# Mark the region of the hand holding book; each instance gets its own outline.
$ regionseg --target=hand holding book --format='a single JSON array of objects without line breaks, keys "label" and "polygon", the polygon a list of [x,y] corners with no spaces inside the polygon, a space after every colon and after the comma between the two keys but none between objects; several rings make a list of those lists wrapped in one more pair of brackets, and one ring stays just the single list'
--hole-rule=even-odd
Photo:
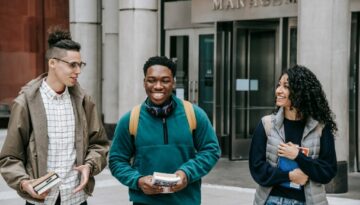
[{"label": "hand holding book", "polygon": [[171,187],[171,188],[173,192],[177,192],[183,189],[187,186],[188,182],[187,180],[187,176],[184,171],[180,170],[179,170],[175,172],[175,176],[176,174],[180,179],[178,183],[174,186]]},{"label": "hand holding book", "polygon": [[31,184],[32,185],[35,192],[39,195],[40,195],[49,190],[53,187],[59,184],[61,181],[60,177],[54,172],[50,172],[45,175],[39,178],[32,181]]},{"label": "hand holding book", "polygon": [[41,194],[37,194],[34,190],[32,185],[31,185],[33,181],[36,181],[33,179],[31,180],[22,180],[20,183],[20,190],[23,192],[28,194],[33,198],[41,200],[44,200],[48,193],[46,192]]},{"label": "hand holding book", "polygon": [[304,185],[308,179],[308,176],[301,171],[296,161],[294,161],[294,160],[299,153],[299,151],[303,153],[304,155],[308,156],[309,152],[309,148],[304,147],[300,147],[290,142],[286,144],[282,143],[279,145],[278,156],[279,154],[278,165],[279,169],[286,172],[289,172],[289,177],[291,181],[287,182],[281,183],[281,187],[282,186],[289,188],[301,189],[301,185]]},{"label": "hand holding book", "polygon": [[175,174],[162,173],[158,172],[154,172],[152,180],[153,185],[161,186],[162,188],[162,192],[160,193],[171,193],[176,192],[181,190],[187,186],[187,179],[186,174],[181,170],[179,170],[174,173]]},{"label": "hand holding book", "polygon": [[308,179],[308,176],[304,173],[303,173],[301,169],[297,168],[289,172],[289,177],[291,181],[291,183],[295,184],[299,184],[297,185],[301,186],[305,185]]},{"label": "hand holding book", "polygon": [[153,173],[152,184],[156,186],[160,186],[162,188],[162,192],[160,193],[172,193],[171,187],[175,186],[180,180],[180,177],[175,174],[162,173],[158,172],[155,172]]},{"label": "hand holding book", "polygon": [[142,190],[144,194],[149,195],[159,194],[163,191],[161,186],[154,185],[152,182],[153,180],[152,181],[153,176],[151,175],[146,175],[148,176],[144,176],[140,178],[139,177],[138,184],[138,188]]},{"label": "hand holding book", "polygon": [[49,173],[41,177],[36,179],[26,180],[22,180],[20,183],[20,189],[25,192],[29,194],[32,198],[43,200],[47,195],[49,190],[53,187],[61,182],[61,180],[56,173],[52,172],[49,172]]},{"label": "hand holding book", "polygon": [[[302,148],[297,145],[292,143],[293,142],[289,142],[287,143],[280,143],[278,147],[278,155],[293,160],[297,157],[298,154],[301,149],[298,148]],[[308,152],[304,155],[307,155],[309,150],[308,148],[304,148],[308,150],[304,152]]]}]

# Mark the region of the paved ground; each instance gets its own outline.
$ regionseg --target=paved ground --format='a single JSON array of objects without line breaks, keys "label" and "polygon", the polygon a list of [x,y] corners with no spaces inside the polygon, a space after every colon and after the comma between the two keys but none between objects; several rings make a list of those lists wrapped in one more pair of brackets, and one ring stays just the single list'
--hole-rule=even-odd
[{"label": "paved ground", "polygon": [[[239,205],[251,205],[254,195],[256,185],[249,174],[247,161],[229,161],[228,159],[222,158],[211,172],[210,174],[203,178],[202,195],[202,204],[207,205]],[[110,205],[114,204],[129,205],[128,198],[127,188],[122,185],[112,177],[108,169],[105,169],[100,175],[96,176],[96,185],[94,195],[88,199],[88,204],[105,205]],[[328,200],[331,205],[360,205],[360,173],[349,173],[349,192],[344,194],[328,194]],[[24,201],[18,197],[16,193],[7,186],[0,176],[0,205],[25,205]],[[1,148],[6,134],[6,130],[0,128],[0,146]]]}]

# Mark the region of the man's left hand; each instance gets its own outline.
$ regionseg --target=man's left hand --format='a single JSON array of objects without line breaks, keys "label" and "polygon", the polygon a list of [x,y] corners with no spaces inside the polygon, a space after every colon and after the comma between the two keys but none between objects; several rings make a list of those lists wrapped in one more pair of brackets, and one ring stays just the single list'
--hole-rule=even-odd
[{"label": "man's left hand", "polygon": [[180,181],[175,185],[171,187],[171,191],[173,192],[177,192],[183,189],[187,186],[188,180],[187,182],[187,177],[184,171],[180,170],[179,170],[175,172],[176,175],[180,177]]},{"label": "man's left hand", "polygon": [[81,180],[79,186],[78,186],[74,189],[73,193],[76,193],[84,189],[85,185],[88,183],[90,172],[90,166],[86,164],[87,165],[81,165],[77,167],[73,168],[76,170],[80,172],[81,176]]}]

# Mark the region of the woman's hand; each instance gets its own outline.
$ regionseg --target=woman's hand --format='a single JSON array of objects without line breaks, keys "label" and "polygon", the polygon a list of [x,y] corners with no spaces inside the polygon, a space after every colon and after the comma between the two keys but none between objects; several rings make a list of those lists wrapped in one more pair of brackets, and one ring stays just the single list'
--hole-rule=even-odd
[{"label": "woman's hand", "polygon": [[302,185],[305,185],[308,180],[308,176],[304,173],[303,173],[301,169],[297,168],[298,169],[295,169],[289,172],[289,178],[291,182]]},{"label": "woman's hand", "polygon": [[285,143],[280,143],[280,145],[278,145],[278,156],[280,156],[288,158],[292,160],[294,160],[297,156],[299,152],[298,146],[292,143],[293,142],[291,142]]}]

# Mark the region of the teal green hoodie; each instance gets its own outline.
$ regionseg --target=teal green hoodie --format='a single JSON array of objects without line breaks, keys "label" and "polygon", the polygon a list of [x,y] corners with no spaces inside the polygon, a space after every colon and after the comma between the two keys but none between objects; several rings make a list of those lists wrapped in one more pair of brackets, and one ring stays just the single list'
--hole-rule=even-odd
[{"label": "teal green hoodie", "polygon": [[[140,114],[137,132],[135,139],[129,134],[129,126],[130,112],[126,113],[118,122],[114,135],[109,157],[109,167],[114,177],[118,179],[121,183],[129,187],[130,201],[147,204],[162,205],[160,204],[173,205],[179,204],[194,205],[201,204],[201,178],[207,174],[216,163],[220,156],[220,150],[217,138],[212,126],[205,112],[200,108],[193,104],[197,123],[193,136],[190,130],[183,104],[181,100],[173,96],[176,106],[171,115],[164,119],[156,117],[147,112],[144,105],[141,106]],[[137,184],[139,178],[147,175],[151,175],[155,172],[173,173],[178,170],[182,170],[187,174],[188,186],[182,190],[178,192],[170,194],[146,195],[139,188]],[[133,156],[133,163],[130,162]]]}]

